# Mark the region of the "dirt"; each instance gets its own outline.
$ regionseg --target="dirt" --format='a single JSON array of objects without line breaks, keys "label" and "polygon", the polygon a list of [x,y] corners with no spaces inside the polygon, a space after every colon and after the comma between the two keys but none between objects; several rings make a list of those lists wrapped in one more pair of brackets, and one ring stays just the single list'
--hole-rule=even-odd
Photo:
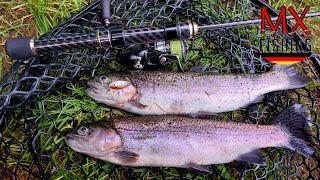
[{"label": "dirt", "polygon": [[[4,2],[0,2],[0,13],[1,11],[0,18],[0,61],[1,59],[1,55],[4,56],[2,60],[3,68],[4,71],[8,70],[13,63],[12,59],[5,55],[5,50],[4,45],[6,41],[9,37],[17,37],[21,36],[34,37],[37,35],[37,31],[35,21],[31,13],[27,11],[26,5],[16,8],[12,8],[13,1],[5,1]],[[18,4],[23,4],[23,1],[15,1],[17,2],[15,6],[20,5]]]}]

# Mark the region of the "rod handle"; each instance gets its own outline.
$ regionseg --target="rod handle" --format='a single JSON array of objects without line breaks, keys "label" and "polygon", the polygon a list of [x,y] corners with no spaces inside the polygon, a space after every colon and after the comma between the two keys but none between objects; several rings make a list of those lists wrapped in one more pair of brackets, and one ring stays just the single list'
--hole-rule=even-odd
[{"label": "rod handle", "polygon": [[5,44],[5,49],[6,53],[10,58],[18,60],[22,59],[26,59],[34,56],[35,55],[32,49],[31,45],[33,41],[31,38],[11,38],[7,40]]}]

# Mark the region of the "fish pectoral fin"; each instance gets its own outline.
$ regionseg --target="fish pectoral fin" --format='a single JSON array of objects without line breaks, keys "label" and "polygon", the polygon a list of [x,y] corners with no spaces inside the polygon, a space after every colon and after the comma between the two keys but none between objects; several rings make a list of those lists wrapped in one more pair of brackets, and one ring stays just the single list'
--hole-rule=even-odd
[{"label": "fish pectoral fin", "polygon": [[259,150],[256,150],[252,151],[248,153],[240,155],[241,156],[236,159],[239,161],[243,161],[253,164],[263,165],[265,164],[265,160],[264,159],[260,157],[259,152]]},{"label": "fish pectoral fin", "polygon": [[190,163],[186,165],[186,168],[202,172],[208,173],[212,173],[212,171],[210,167],[210,165],[199,165],[194,163]]},{"label": "fish pectoral fin", "polygon": [[144,109],[149,106],[140,103],[134,100],[130,100],[127,102],[131,105],[140,109]]},{"label": "fish pectoral fin", "polygon": [[118,152],[114,152],[115,156],[121,161],[128,163],[131,163],[137,161],[139,156],[138,154],[133,152],[127,151],[120,151]]}]

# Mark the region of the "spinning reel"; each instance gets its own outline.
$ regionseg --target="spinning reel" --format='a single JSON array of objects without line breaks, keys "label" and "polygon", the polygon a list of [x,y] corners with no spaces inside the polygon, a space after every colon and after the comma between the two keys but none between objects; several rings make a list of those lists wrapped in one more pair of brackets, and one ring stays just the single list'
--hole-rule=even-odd
[{"label": "spinning reel", "polygon": [[177,63],[180,70],[183,71],[183,68],[180,62],[184,62],[186,58],[187,47],[184,41],[174,41],[168,42],[162,41],[151,44],[144,44],[132,45],[125,49],[125,52],[121,56],[120,60],[125,64],[129,65],[132,69],[143,69],[145,68],[150,69],[154,69],[160,66],[164,66],[173,63]]}]

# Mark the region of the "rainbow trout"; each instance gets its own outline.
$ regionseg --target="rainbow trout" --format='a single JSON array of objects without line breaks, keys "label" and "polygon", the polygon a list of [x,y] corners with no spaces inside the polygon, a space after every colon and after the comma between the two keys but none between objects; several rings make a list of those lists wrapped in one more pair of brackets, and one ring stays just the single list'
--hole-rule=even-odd
[{"label": "rainbow trout", "polygon": [[300,74],[291,66],[283,66],[274,69],[267,73],[244,76],[245,75],[217,75],[200,73],[152,72],[134,71],[124,74],[114,74],[98,77],[93,80],[88,82],[89,87],[86,92],[91,97],[97,101],[132,113],[143,115],[187,114],[192,116],[211,115],[218,113],[231,111],[246,107],[252,103],[258,102],[262,100],[264,94],[274,91],[301,88],[309,83],[311,79],[304,75]]},{"label": "rainbow trout", "polygon": [[206,171],[208,170],[206,165],[228,163],[235,160],[246,161],[251,163],[260,164],[264,163],[263,159],[259,157],[258,150],[262,148],[273,147],[284,147],[297,152],[307,157],[313,157],[314,151],[305,141],[307,136],[304,132],[304,126],[309,115],[302,105],[295,104],[284,111],[273,120],[274,125],[260,125],[230,122],[221,122],[210,120],[187,118],[189,117],[165,116],[147,116],[120,118],[81,127],[67,136],[67,144],[76,151],[90,156],[96,158],[120,165],[129,166],[173,167],[190,168]]}]

